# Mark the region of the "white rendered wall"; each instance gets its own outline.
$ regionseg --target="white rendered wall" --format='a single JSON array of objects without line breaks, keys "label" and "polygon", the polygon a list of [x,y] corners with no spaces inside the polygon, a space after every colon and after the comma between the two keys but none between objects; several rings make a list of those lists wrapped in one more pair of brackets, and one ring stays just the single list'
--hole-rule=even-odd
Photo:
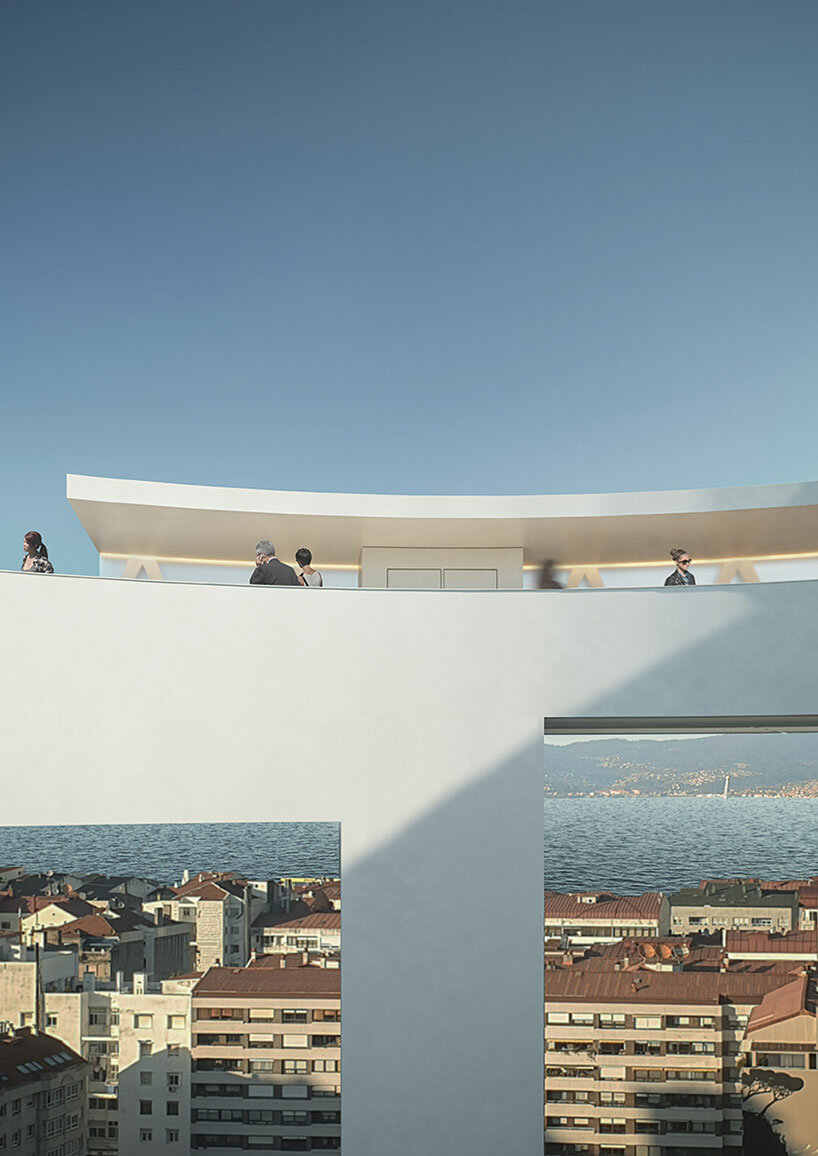
[{"label": "white rendered wall", "polygon": [[[2,822],[15,824],[290,819],[341,820],[343,890],[343,1143],[346,1156],[425,1156],[436,1151],[488,1156],[530,1156],[542,1146],[542,828],[544,716],[685,716],[816,713],[818,585],[814,582],[632,591],[437,593],[328,590],[313,599],[300,590],[115,581],[4,573],[0,575],[0,632],[7,657],[2,676],[0,746],[4,776]],[[486,920],[500,918],[513,932],[515,951],[493,951]],[[292,672],[295,664],[309,672],[309,694]]]}]

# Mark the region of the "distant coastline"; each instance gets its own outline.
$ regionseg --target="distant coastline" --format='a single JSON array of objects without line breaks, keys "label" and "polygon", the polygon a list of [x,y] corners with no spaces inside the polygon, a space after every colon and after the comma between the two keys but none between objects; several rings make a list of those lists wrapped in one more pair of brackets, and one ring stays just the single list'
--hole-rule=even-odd
[{"label": "distant coastline", "polygon": [[570,791],[551,789],[547,784],[544,788],[545,798],[656,798],[715,799],[722,800],[736,798],[785,798],[818,799],[818,781],[800,784],[794,784],[790,787],[771,787],[767,789],[760,787],[730,790],[727,796],[720,792],[704,792],[680,789],[675,791],[653,791],[637,789],[619,789],[615,788],[578,791]]}]

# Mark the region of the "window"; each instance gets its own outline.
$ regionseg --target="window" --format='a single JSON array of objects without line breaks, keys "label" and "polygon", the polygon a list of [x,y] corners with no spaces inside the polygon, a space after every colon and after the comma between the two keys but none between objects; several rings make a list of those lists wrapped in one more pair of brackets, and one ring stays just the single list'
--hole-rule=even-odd
[{"label": "window", "polygon": [[550,1024],[569,1024],[570,1020],[570,1016],[569,1013],[555,1012],[548,1012],[546,1018],[546,1022]]},{"label": "window", "polygon": [[140,1115],[148,1115],[152,1114],[152,1100],[140,1100]]},{"label": "window", "polygon": [[182,1014],[172,1014],[167,1016],[167,1029],[184,1029],[186,1025],[186,1016]]},{"label": "window", "polygon": [[152,1143],[152,1129],[139,1129],[139,1143]]},{"label": "window", "polygon": [[134,1027],[138,1029],[151,1029],[153,1026],[153,1014],[140,1013],[138,1014],[134,1014]]},{"label": "window", "polygon": [[176,1044],[167,1044],[167,1056],[170,1058],[178,1058],[180,1055],[180,1045]]},{"label": "window", "polygon": [[337,1060],[317,1060],[313,1062],[313,1072],[334,1072],[338,1071],[339,1063]]},{"label": "window", "polygon": [[661,1030],[662,1026],[662,1017],[634,1016],[634,1028],[637,1030]]},{"label": "window", "polygon": [[180,1138],[180,1131],[177,1129],[166,1129],[166,1143],[178,1143]]},{"label": "window", "polygon": [[53,1013],[47,1013],[46,1018],[46,1027],[56,1027],[58,1024],[58,1015]]},{"label": "window", "polygon": [[308,1070],[308,1061],[304,1060],[284,1060],[282,1069],[284,1074],[305,1074]]},{"label": "window", "polygon": [[308,1124],[308,1113],[301,1111],[283,1111],[281,1114],[281,1121],[282,1125],[295,1125],[302,1126]]},{"label": "window", "polygon": [[599,1016],[599,1028],[621,1027],[625,1027],[626,1018],[623,1013],[601,1013]]},{"label": "window", "polygon": [[762,1053],[757,1056],[759,1066],[767,1068],[805,1068],[805,1056],[797,1054],[777,1053]]},{"label": "window", "polygon": [[[308,1047],[308,1039],[307,1035],[291,1035],[286,1034],[282,1036],[282,1048],[304,1048]],[[314,1037],[314,1040],[320,1039],[323,1037]]]},{"label": "window", "polygon": [[149,1041],[139,1040],[139,1059],[143,1058],[150,1057],[152,1053],[152,1043]]},{"label": "window", "polygon": [[578,1026],[594,1026],[594,1015],[590,1012],[575,1012],[571,1014],[571,1023]]},{"label": "window", "polygon": [[173,1071],[167,1072],[167,1086],[169,1091],[174,1091],[178,1089],[180,1085],[180,1081],[181,1077],[179,1072]]},{"label": "window", "polygon": [[168,1100],[166,1103],[166,1115],[171,1116],[179,1116],[179,1100]]},{"label": "window", "polygon": [[144,1071],[140,1073],[140,1086],[150,1086],[152,1083],[152,1073]]},{"label": "window", "polygon": [[[273,1061],[250,1061],[250,1072],[274,1072],[275,1066]],[[290,1061],[285,1061],[285,1065]],[[285,1066],[285,1071],[287,1070]]]}]

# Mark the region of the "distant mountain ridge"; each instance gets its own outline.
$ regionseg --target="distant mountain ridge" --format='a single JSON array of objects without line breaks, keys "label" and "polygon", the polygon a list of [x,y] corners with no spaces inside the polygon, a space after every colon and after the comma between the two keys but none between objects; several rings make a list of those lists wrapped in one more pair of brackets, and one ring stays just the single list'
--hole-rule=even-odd
[{"label": "distant mountain ridge", "polygon": [[730,794],[777,793],[788,787],[795,793],[818,794],[818,734],[793,733],[756,735],[715,735],[698,739],[661,741],[648,739],[637,741],[616,738],[591,742],[584,741],[558,746],[545,743],[545,792],[556,795],[620,792],[663,795],[720,793],[726,776],[730,774]]}]

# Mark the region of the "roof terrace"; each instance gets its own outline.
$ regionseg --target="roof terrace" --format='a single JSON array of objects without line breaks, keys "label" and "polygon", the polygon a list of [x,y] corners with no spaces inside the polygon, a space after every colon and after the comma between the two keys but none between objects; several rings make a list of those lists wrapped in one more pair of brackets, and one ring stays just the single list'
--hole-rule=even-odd
[{"label": "roof terrace", "polygon": [[67,496],[98,552],[101,576],[218,583],[246,583],[252,569],[255,543],[264,538],[274,541],[279,558],[291,562],[298,547],[308,546],[327,586],[408,589],[535,589],[541,564],[547,558],[555,559],[558,579],[568,587],[625,587],[661,585],[674,567],[668,550],[679,545],[690,551],[698,584],[818,579],[818,483],[616,494],[497,497],[327,494],[185,485],[68,475]]}]

